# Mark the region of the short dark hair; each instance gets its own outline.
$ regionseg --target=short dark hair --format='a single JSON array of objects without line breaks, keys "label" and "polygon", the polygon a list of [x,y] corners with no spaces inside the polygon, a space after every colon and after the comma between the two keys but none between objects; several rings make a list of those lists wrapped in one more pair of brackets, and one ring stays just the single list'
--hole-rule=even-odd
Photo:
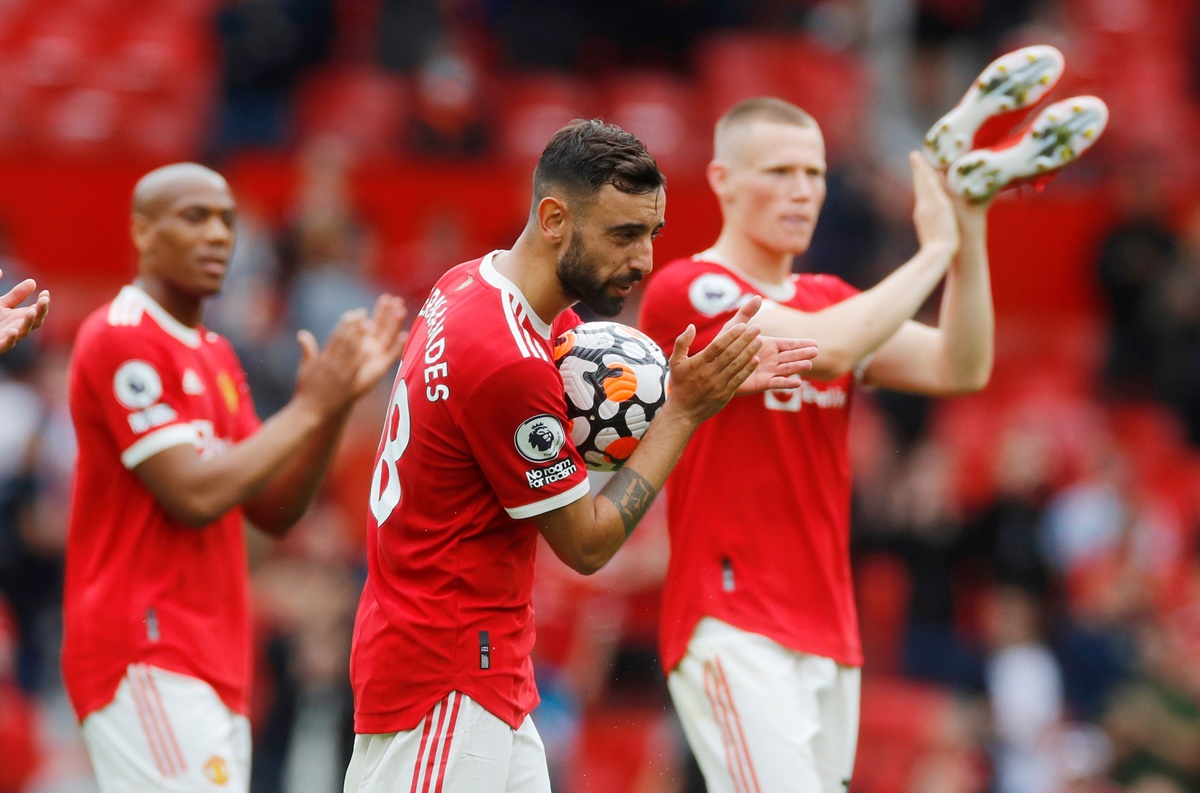
[{"label": "short dark hair", "polygon": [[607,184],[626,194],[643,195],[665,187],[666,179],[653,158],[638,138],[614,125],[595,119],[576,119],[558,131],[545,147],[534,172],[533,189],[535,204],[556,189],[565,191],[569,197],[588,199]]}]

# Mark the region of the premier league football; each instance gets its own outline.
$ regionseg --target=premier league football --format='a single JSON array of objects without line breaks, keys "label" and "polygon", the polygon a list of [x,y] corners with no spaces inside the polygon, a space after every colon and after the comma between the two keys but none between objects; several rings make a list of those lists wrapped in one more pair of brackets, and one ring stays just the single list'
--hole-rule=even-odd
[{"label": "premier league football", "polygon": [[555,360],[563,380],[570,423],[568,431],[590,470],[611,471],[619,469],[634,451],[654,416],[667,398],[669,368],[665,355],[656,343],[636,329],[612,321],[597,321],[582,324],[560,336],[555,346]]}]

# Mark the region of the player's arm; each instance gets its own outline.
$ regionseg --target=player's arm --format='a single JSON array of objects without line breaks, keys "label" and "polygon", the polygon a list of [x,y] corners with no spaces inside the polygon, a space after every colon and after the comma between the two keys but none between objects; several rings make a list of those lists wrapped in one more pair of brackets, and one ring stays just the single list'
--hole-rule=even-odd
[{"label": "player's arm", "polygon": [[[697,426],[720,410],[755,370],[761,345],[758,328],[741,322],[726,328],[714,341],[694,356],[688,356],[688,349],[696,334],[693,325],[677,338],[671,357],[670,396],[650,425],[633,455],[594,498],[589,495],[533,518],[549,545],[563,562],[584,575],[596,572],[614,555],[651,506]],[[758,308],[757,299],[743,309],[745,318]]]},{"label": "player's arm", "polygon": [[42,325],[48,312],[50,301],[49,291],[43,290],[38,296],[35,302],[29,306],[20,306],[36,289],[36,282],[32,279],[26,279],[16,285],[4,295],[0,295],[0,354],[9,351],[23,338]]},{"label": "player's arm", "polygon": [[959,256],[948,273],[942,295],[938,325],[934,328],[912,321],[908,322],[875,353],[865,373],[865,383],[894,389],[936,395],[949,395],[973,392],[983,388],[990,378],[994,355],[994,317],[986,243],[987,229],[987,204],[974,204],[955,198],[954,205],[962,240]]},{"label": "player's arm", "polygon": [[280,534],[296,522],[308,506],[326,470],[353,402],[369,390],[396,360],[404,342],[398,326],[403,319],[402,306],[397,318],[395,304],[381,312],[378,303],[374,321],[368,321],[364,312],[347,312],[322,350],[308,332],[300,334],[303,354],[293,398],[249,437],[210,459],[200,459],[190,445],[174,445],[148,458],[133,469],[166,511],[185,525],[202,528],[236,506],[243,505],[248,518],[267,533]]},{"label": "player's arm", "polygon": [[817,312],[805,312],[768,301],[754,319],[766,336],[815,339],[821,350],[814,360],[810,376],[816,379],[832,379],[851,371],[863,357],[877,349],[913,317],[945,275],[959,248],[960,237],[954,209],[938,175],[922,156],[910,154],[916,200],[913,216],[920,247],[915,255],[872,288]]},{"label": "player's arm", "polygon": [[[300,519],[315,496],[329,467],[354,402],[373,389],[384,375],[394,367],[403,352],[408,335],[401,330],[407,313],[403,301],[398,297],[383,295],[377,301],[371,321],[367,323],[359,344],[362,358],[348,389],[350,399],[342,409],[329,415],[307,439],[302,449],[290,457],[278,473],[269,479],[263,488],[244,503],[245,514],[254,525],[268,534],[280,536]],[[309,358],[317,354],[316,340],[309,336],[304,343]]]}]

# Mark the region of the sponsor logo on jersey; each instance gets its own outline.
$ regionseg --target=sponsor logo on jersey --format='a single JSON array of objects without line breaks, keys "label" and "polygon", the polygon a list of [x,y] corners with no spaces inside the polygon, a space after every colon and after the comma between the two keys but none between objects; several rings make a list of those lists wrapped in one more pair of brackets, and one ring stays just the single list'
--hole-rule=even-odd
[{"label": "sponsor logo on jersey", "polygon": [[688,294],[692,307],[702,315],[711,317],[733,309],[737,304],[742,292],[738,285],[731,277],[717,273],[707,273],[696,278],[689,287]]},{"label": "sponsor logo on jersey", "polygon": [[191,426],[195,429],[197,436],[194,443],[198,456],[202,459],[210,459],[225,452],[232,444],[231,440],[218,436],[212,422],[207,420],[198,419],[191,422]]},{"label": "sponsor logo on jersey", "polygon": [[131,430],[136,434],[140,434],[173,421],[177,418],[177,413],[171,406],[164,403],[158,403],[138,412],[132,413],[127,417]]},{"label": "sponsor logo on jersey", "polygon": [[846,390],[842,386],[837,386],[821,389],[803,380],[799,388],[764,391],[764,404],[767,409],[788,412],[798,412],[803,404],[810,404],[822,409],[834,409],[843,408],[847,405],[848,397]]},{"label": "sponsor logo on jersey", "polygon": [[567,479],[577,471],[577,467],[573,459],[568,458],[545,468],[529,470],[525,472],[530,488],[536,489]]},{"label": "sponsor logo on jersey", "polygon": [[185,394],[194,395],[199,395],[205,393],[205,387],[203,382],[195,370],[188,368],[184,373],[182,383],[182,389]]},{"label": "sponsor logo on jersey", "polygon": [[229,782],[230,778],[227,761],[223,758],[213,754],[205,764],[203,768],[204,774],[207,779],[217,785],[224,786]]},{"label": "sponsor logo on jersey", "polygon": [[235,413],[239,410],[240,400],[239,389],[231,375],[223,371],[216,378],[219,390],[230,413]]},{"label": "sponsor logo on jersey", "polygon": [[523,458],[533,463],[542,463],[556,459],[565,442],[566,435],[560,420],[549,414],[541,414],[523,421],[518,427],[514,435],[514,445]]},{"label": "sponsor logo on jersey", "polygon": [[119,402],[127,408],[135,410],[145,408],[158,402],[163,392],[161,379],[155,368],[147,362],[135,359],[127,361],[118,368],[114,376],[113,383],[114,393]]},{"label": "sponsor logo on jersey", "polygon": [[777,389],[764,392],[765,405],[767,409],[788,412],[800,412],[802,401],[798,389]]}]

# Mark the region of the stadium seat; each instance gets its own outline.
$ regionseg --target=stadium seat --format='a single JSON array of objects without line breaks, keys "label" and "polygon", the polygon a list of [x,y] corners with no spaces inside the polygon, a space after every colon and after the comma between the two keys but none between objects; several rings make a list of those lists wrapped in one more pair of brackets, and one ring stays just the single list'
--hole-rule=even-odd
[{"label": "stadium seat", "polygon": [[296,122],[297,138],[303,140],[318,135],[332,135],[347,141],[359,155],[394,157],[399,150],[410,109],[411,86],[406,79],[371,67],[356,67],[333,68],[316,74],[302,85],[297,101]]},{"label": "stadium seat", "polygon": [[821,125],[831,157],[853,143],[863,116],[868,88],[866,72],[860,58],[850,53],[831,50],[809,36],[748,33],[722,33],[702,41],[696,49],[695,68],[707,96],[709,122],[713,121],[735,102],[755,96],[772,95],[793,102],[810,113]]},{"label": "stadium seat", "polygon": [[690,81],[667,72],[651,71],[620,72],[605,80],[601,87],[600,115],[609,121],[638,136],[663,167],[670,170],[676,167],[698,167],[708,159],[709,136],[701,132],[707,124],[703,107],[699,104],[699,89]]},{"label": "stadium seat", "polygon": [[93,64],[101,59],[108,44],[103,26],[93,24],[99,20],[85,14],[72,13],[71,9],[54,9],[37,12],[20,41],[14,42],[12,60],[20,69],[15,78],[30,86],[50,88],[69,88],[79,84]]},{"label": "stadium seat", "polygon": [[49,107],[40,119],[40,126],[36,133],[38,144],[47,151],[74,157],[87,156],[111,156],[120,150],[119,133],[122,107],[120,99],[115,93],[92,87],[82,87],[68,90]]},{"label": "stadium seat", "polygon": [[0,153],[15,153],[25,149],[32,136],[32,129],[34,125],[34,109],[33,92],[26,86],[10,77],[8,64],[0,64]]},{"label": "stadium seat", "polygon": [[899,671],[902,644],[908,616],[908,606],[911,589],[910,573],[902,561],[893,555],[875,553],[861,558],[855,566],[854,579],[861,637],[867,666],[875,673],[894,673]]},{"label": "stadium seat", "polygon": [[210,104],[202,94],[190,97],[136,97],[124,105],[120,128],[120,143],[127,153],[163,160],[197,159],[201,154],[210,118]]},{"label": "stadium seat", "polygon": [[854,790],[864,793],[907,793],[915,788],[910,784],[913,771],[922,757],[945,749],[942,736],[945,724],[953,709],[953,697],[949,692],[936,686],[908,681],[898,677],[866,675],[863,680],[859,745],[854,775]]},{"label": "stadium seat", "polygon": [[105,65],[111,87],[122,92],[155,94],[188,93],[198,80],[203,80],[211,69],[211,48],[200,31],[181,15],[159,13],[130,23],[121,30],[114,44],[114,48]]},{"label": "stadium seat", "polygon": [[499,137],[497,148],[502,156],[521,162],[533,162],[539,157],[550,137],[559,129],[574,118],[594,116],[598,109],[592,87],[581,78],[570,74],[555,72],[524,72],[509,75],[503,78],[498,89]]}]

